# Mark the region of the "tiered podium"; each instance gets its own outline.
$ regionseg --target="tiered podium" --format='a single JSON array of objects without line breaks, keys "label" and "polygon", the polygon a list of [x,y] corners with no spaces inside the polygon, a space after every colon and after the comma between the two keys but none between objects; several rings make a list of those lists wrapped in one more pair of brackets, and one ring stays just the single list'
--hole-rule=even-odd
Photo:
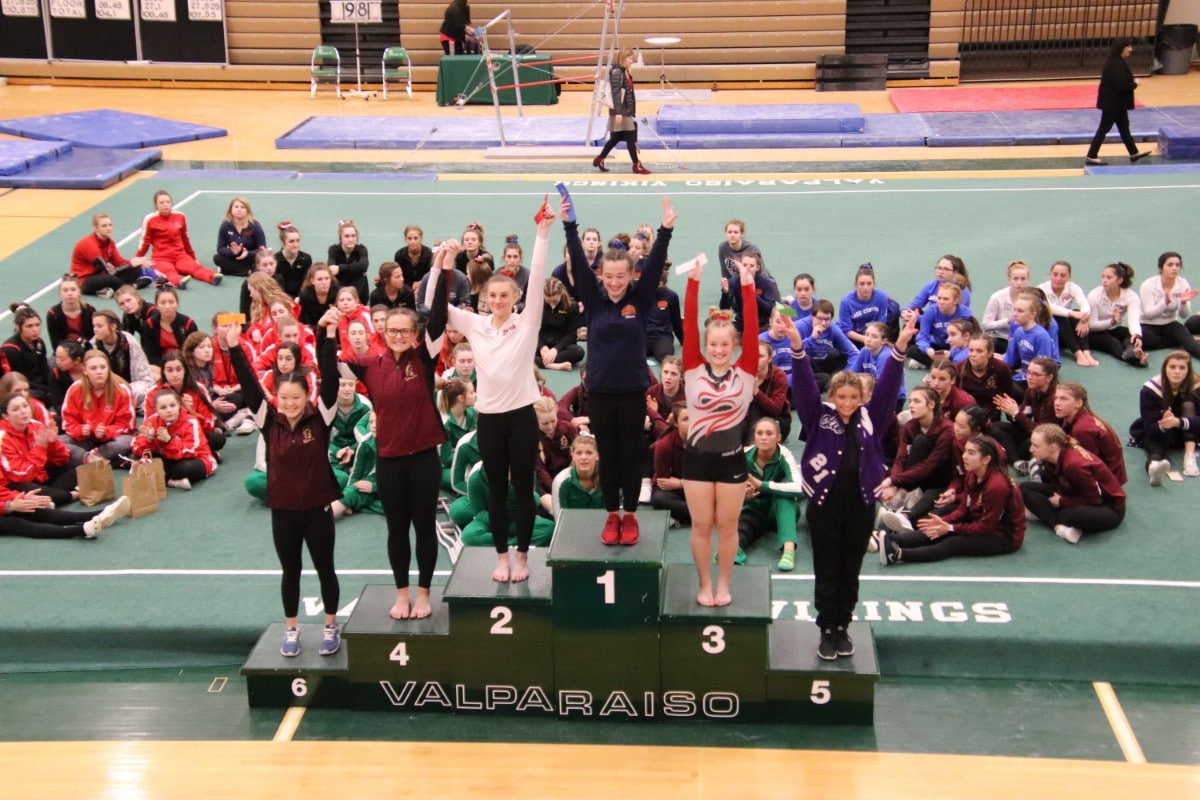
[{"label": "tiered podium", "polygon": [[315,706],[367,709],[634,720],[695,719],[871,724],[878,671],[870,629],[864,622],[851,625],[857,655],[824,663],[814,655],[819,631],[810,623],[772,619],[770,575],[766,567],[739,567],[734,570],[731,606],[705,609],[695,602],[697,583],[693,564],[664,564],[668,515],[649,510],[640,512],[641,541],[633,547],[606,547],[599,540],[604,511],[564,511],[549,549],[530,551],[530,581],[499,585],[490,579],[496,556],[490,548],[465,548],[446,586],[432,589],[434,614],[426,620],[396,621],[387,616],[396,592],[391,585],[367,585],[343,630],[343,650],[333,658],[319,657],[320,625],[302,625],[302,655],[291,660],[278,654],[283,627],[275,623],[262,636],[243,668],[251,707]]}]

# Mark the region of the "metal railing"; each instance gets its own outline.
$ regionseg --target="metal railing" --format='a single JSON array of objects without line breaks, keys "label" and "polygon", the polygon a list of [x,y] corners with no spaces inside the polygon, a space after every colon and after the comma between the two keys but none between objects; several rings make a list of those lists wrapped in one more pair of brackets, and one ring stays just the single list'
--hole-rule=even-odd
[{"label": "metal railing", "polygon": [[1134,39],[1135,48],[1129,62],[1135,74],[1149,74],[1153,61],[1153,42],[1160,18],[1160,0],[966,0],[960,46],[960,81],[979,81],[1094,77],[1098,75],[1112,41],[1120,36]]}]

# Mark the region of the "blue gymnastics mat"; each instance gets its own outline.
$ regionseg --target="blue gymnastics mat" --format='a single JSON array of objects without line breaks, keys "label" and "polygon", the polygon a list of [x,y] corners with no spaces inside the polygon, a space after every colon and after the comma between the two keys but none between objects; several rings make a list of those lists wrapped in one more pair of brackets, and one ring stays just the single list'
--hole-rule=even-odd
[{"label": "blue gymnastics mat", "polygon": [[660,108],[656,118],[659,132],[663,134],[731,134],[740,133],[767,134],[841,133],[863,131],[864,116],[858,104],[795,104],[778,106],[758,105],[665,105]]},{"label": "blue gymnastics mat", "polygon": [[0,120],[0,131],[32,139],[68,141],[78,146],[105,148],[141,148],[202,139],[222,137],[228,134],[224,129],[138,114],[107,109],[50,115]]},{"label": "blue gymnastics mat", "polygon": [[1200,158],[1200,129],[1196,126],[1187,127],[1180,125],[1165,125],[1159,129],[1157,140],[1160,155],[1167,159]]},{"label": "blue gymnastics mat", "polygon": [[0,140],[0,176],[9,176],[23,172],[36,165],[59,157],[72,149],[72,144],[64,141],[46,141]]},{"label": "blue gymnastics mat", "polygon": [[[498,146],[502,143],[495,118],[456,116],[449,110],[446,117],[347,117],[313,116],[275,140],[277,149],[414,149],[419,145],[425,149],[467,149]],[[557,146],[593,144],[607,137],[604,118],[595,119],[591,141],[586,141],[587,118],[578,116],[534,117],[506,116],[503,121],[506,144]]]},{"label": "blue gymnastics mat", "polygon": [[[1099,121],[1099,111],[1087,109],[1040,111],[926,113],[921,115],[929,131],[927,144],[935,147],[984,145],[1085,144],[1090,142]],[[1135,140],[1154,141],[1162,125],[1193,116],[1193,107],[1138,108],[1130,112],[1131,131]],[[1119,142],[1119,137],[1114,130],[1105,141]]]},{"label": "blue gymnastics mat", "polygon": [[17,174],[0,176],[0,187],[15,188],[76,189],[104,189],[161,159],[161,150],[135,150],[79,147],[73,148],[56,158],[39,163]]}]

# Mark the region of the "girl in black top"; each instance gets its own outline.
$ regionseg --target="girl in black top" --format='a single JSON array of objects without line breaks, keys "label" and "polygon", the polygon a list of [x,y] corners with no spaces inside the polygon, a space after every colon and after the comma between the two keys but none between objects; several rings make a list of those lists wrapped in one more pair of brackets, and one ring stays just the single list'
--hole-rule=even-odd
[{"label": "girl in black top", "polygon": [[469,45],[468,42],[475,43],[475,38],[468,33],[468,29],[471,25],[470,10],[467,0],[451,0],[445,11],[442,25],[439,31],[439,37],[444,54],[448,55],[457,54],[465,54],[478,52],[478,47],[474,44]]},{"label": "girl in black top", "polygon": [[584,351],[577,343],[577,332],[581,322],[578,304],[573,301],[562,282],[555,278],[548,278],[545,283],[544,296],[545,307],[539,332],[539,340],[535,363],[539,368],[569,371],[584,358]]},{"label": "girl in black top", "polygon": [[30,394],[45,404],[49,401],[50,368],[46,347],[41,338],[42,321],[40,315],[31,307],[24,303],[15,303],[9,306],[14,318],[15,333],[0,346],[0,353],[7,362],[9,371],[19,372],[25,375],[30,385]]},{"label": "girl in black top", "polygon": [[396,251],[394,255],[394,261],[398,263],[403,271],[406,284],[414,287],[432,269],[433,255],[432,249],[423,244],[423,231],[418,225],[410,224],[405,227],[404,232],[406,246]]},{"label": "girl in black top", "polygon": [[1119,38],[1112,43],[1101,76],[1096,107],[1102,111],[1101,120],[1088,150],[1086,163],[1090,165],[1106,165],[1099,157],[1099,150],[1105,138],[1115,124],[1129,155],[1132,164],[1151,154],[1147,152],[1139,152],[1131,134],[1128,111],[1135,107],[1134,94],[1137,83],[1126,61],[1133,49],[1131,39]]},{"label": "girl in black top", "polygon": [[415,296],[412,289],[407,283],[407,277],[400,263],[388,261],[380,265],[378,276],[375,281],[375,287],[371,293],[367,304],[368,308],[373,308],[377,305],[383,305],[390,309],[400,307],[416,310]]},{"label": "girl in black top", "polygon": [[248,407],[253,410],[253,421],[262,431],[266,449],[267,481],[266,503],[271,509],[272,536],[282,569],[281,593],[286,620],[286,630],[280,653],[290,657],[300,654],[298,618],[303,549],[306,545],[318,576],[325,610],[325,625],[319,654],[332,655],[340,649],[340,629],[335,619],[340,599],[340,588],[334,565],[334,521],[330,504],[341,496],[329,459],[329,431],[336,414],[338,383],[335,343],[326,336],[324,316],[317,330],[318,362],[322,373],[330,377],[321,383],[319,406],[315,407],[309,400],[305,378],[300,375],[281,377],[274,406],[267,401],[240,342],[236,325],[227,332],[226,341]]},{"label": "girl in black top", "polygon": [[300,232],[289,222],[284,221],[278,224],[281,248],[276,255],[277,268],[276,277],[290,297],[297,298],[300,294],[302,285],[313,263],[311,256],[300,249]]},{"label": "girl in black top", "polygon": [[341,220],[338,226],[338,243],[329,246],[327,262],[333,275],[341,286],[352,286],[356,288],[359,298],[369,297],[369,289],[366,275],[369,268],[369,261],[367,248],[359,242],[359,233],[353,220]]},{"label": "girl in black top", "polygon": [[299,301],[301,308],[299,321],[311,327],[315,326],[329,308],[334,308],[339,284],[328,265],[318,262],[311,267],[299,293]]}]

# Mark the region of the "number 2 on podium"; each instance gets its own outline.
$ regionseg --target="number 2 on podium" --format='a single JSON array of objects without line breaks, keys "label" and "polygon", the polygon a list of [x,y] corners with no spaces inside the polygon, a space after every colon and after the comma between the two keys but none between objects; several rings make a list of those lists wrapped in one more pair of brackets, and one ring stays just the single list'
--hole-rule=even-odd
[{"label": "number 2 on podium", "polygon": [[604,587],[604,604],[615,604],[615,574],[613,570],[608,570],[596,578],[596,583]]}]

